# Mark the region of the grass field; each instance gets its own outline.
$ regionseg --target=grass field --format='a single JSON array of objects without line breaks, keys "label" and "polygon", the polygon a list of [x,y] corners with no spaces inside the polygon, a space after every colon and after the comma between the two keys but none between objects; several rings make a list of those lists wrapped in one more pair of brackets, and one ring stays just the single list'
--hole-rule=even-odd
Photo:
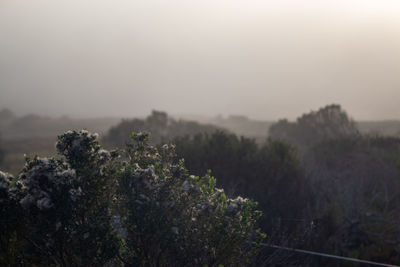
[{"label": "grass field", "polygon": [[1,170],[17,175],[22,169],[26,160],[24,155],[33,157],[34,155],[43,156],[51,156],[56,154],[55,145],[56,140],[55,137],[37,137],[35,138],[10,138],[2,140],[2,144],[4,148],[5,156],[4,160],[0,166]]}]

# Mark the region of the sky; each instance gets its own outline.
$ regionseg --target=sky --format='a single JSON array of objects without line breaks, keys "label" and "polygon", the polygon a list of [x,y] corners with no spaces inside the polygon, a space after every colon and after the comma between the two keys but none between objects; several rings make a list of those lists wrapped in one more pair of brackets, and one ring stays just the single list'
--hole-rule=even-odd
[{"label": "sky", "polygon": [[0,0],[0,108],[8,107],[18,114],[33,113],[54,116],[94,117],[113,116],[131,117],[147,115],[153,108],[171,113],[209,116],[239,114],[255,119],[272,120],[283,118],[293,119],[302,114],[331,103],[338,103],[356,120],[400,119],[400,1],[396,0],[216,0],[29,0]]}]

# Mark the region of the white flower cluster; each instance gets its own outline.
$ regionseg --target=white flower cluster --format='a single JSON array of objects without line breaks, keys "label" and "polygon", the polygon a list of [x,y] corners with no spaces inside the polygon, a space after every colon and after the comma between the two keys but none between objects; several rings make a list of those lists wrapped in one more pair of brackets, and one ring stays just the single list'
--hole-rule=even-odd
[{"label": "white flower cluster", "polygon": [[[53,194],[60,191],[66,185],[72,186],[71,184],[76,178],[76,174],[74,170],[60,168],[54,159],[42,158],[35,158],[32,167],[26,172],[20,175],[26,194],[21,200],[20,203],[23,208],[28,209],[33,206],[35,206],[41,210],[46,210],[51,209],[54,205],[52,198]],[[74,197],[72,193],[70,198]]]},{"label": "white flower cluster", "polygon": [[161,153],[168,157],[173,158],[176,156],[176,146],[173,144],[164,144],[161,148]]},{"label": "white flower cluster", "polygon": [[70,197],[72,201],[76,202],[79,198],[79,197],[83,195],[83,193],[81,187],[76,188],[78,189],[73,188],[69,190]]},{"label": "white flower cluster", "polygon": [[140,168],[138,164],[136,164],[136,169],[133,176],[136,180],[138,182],[142,183],[146,189],[152,190],[155,186],[155,182],[156,184],[158,180],[158,176],[155,173],[154,166],[149,166],[148,168],[144,169]]},{"label": "white flower cluster", "polygon": [[239,210],[245,205],[248,200],[247,198],[243,198],[239,196],[237,198],[233,199],[229,199],[228,202],[228,211],[231,212],[235,212]]},{"label": "white flower cluster", "polygon": [[12,175],[0,171],[0,190],[8,190],[10,183],[10,182],[13,178]]},{"label": "white flower cluster", "polygon": [[114,215],[112,218],[111,223],[113,228],[119,235],[125,239],[126,239],[128,234],[127,229],[123,227],[121,220],[121,216],[117,215]]},{"label": "white flower cluster", "polygon": [[182,183],[182,190],[186,192],[189,191],[190,188],[194,186],[191,184],[186,180]]},{"label": "white flower cluster", "polygon": [[224,195],[224,190],[222,189],[215,188],[214,193],[213,195],[214,199],[218,199],[223,193]]},{"label": "white flower cluster", "polygon": [[1,209],[1,205],[5,205],[3,203],[8,201],[10,196],[9,194],[10,192],[10,188],[11,180],[13,179],[12,175],[0,171],[0,211]]},{"label": "white flower cluster", "polygon": [[100,149],[98,152],[99,160],[103,162],[105,162],[111,159],[111,153],[108,151],[104,149]]},{"label": "white flower cluster", "polygon": [[182,192],[183,191],[189,193],[187,194],[196,193],[194,192],[199,193],[200,191],[200,189],[198,185],[196,185],[195,181],[194,183],[195,177],[196,176],[190,175],[188,180],[187,178],[181,185]]},{"label": "white flower cluster", "polygon": [[[97,133],[92,134],[85,130],[78,131],[80,132],[72,131],[68,131],[59,137],[57,142],[56,147],[59,152],[63,154],[76,155],[82,154],[84,152],[94,152],[95,148],[97,150],[101,148],[95,141],[99,138]],[[102,155],[105,156],[104,152]]]}]

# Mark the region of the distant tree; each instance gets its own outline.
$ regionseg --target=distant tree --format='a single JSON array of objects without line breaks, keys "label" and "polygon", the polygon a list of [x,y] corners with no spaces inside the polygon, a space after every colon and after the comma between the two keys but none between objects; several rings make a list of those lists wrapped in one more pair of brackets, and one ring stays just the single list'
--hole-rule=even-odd
[{"label": "distant tree", "polygon": [[349,118],[346,112],[341,109],[340,105],[333,104],[301,116],[293,123],[286,120],[281,120],[271,126],[269,132],[271,138],[285,141],[302,146],[311,146],[323,140],[341,137],[358,136],[359,132],[354,121]]},{"label": "distant tree", "polygon": [[257,144],[251,139],[243,138],[239,139],[236,135],[223,132],[222,130],[211,134],[197,134],[193,136],[178,137],[172,141],[177,145],[177,152],[179,157],[185,158],[186,165],[195,173],[203,173],[212,168],[214,175],[219,177],[217,185],[225,188],[229,195],[233,195],[240,194],[237,189],[247,185],[246,179],[251,179],[246,176],[251,168],[251,164],[256,158],[256,154],[258,150]]},{"label": "distant tree", "polygon": [[8,122],[16,118],[15,114],[10,110],[6,108],[2,108],[4,109],[0,110],[0,125],[5,122]]},{"label": "distant tree", "polygon": [[217,126],[200,124],[192,121],[178,120],[171,118],[164,112],[156,111],[152,111],[152,114],[145,119],[140,119],[122,120],[121,123],[116,126],[111,128],[103,140],[107,146],[114,147],[124,147],[127,142],[129,142],[129,133],[146,131],[151,133],[150,140],[149,140],[151,144],[159,144],[170,141],[175,137],[180,136],[191,135],[202,132],[212,132],[219,128],[215,127]]}]

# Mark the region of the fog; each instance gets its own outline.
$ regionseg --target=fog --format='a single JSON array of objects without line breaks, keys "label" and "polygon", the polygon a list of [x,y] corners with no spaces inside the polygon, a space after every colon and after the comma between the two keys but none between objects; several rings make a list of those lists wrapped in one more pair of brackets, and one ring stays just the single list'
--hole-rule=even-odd
[{"label": "fog", "polygon": [[56,116],[65,114],[78,117],[113,116],[144,116],[154,108],[174,114],[195,114],[208,116],[234,114],[241,114],[257,119],[295,118],[300,114],[331,103],[340,103],[356,120],[400,119],[400,2],[395,0],[279,1],[244,0],[160,1],[151,0],[131,1],[23,0],[0,0],[0,108],[8,107],[20,114],[29,113]]}]

